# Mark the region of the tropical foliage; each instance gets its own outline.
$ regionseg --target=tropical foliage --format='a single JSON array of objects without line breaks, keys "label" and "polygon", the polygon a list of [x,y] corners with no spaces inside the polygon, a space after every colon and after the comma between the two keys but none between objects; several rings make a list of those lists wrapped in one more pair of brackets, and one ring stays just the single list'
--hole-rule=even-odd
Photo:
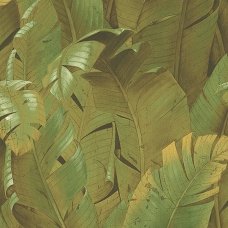
[{"label": "tropical foliage", "polygon": [[5,228],[38,227],[67,227],[77,228],[92,227],[119,228],[123,227],[188,228],[224,228],[228,226],[228,182],[226,165],[228,160],[228,126],[227,122],[228,100],[228,28],[228,0],[159,0],[31,0],[27,1],[15,0],[0,0],[0,181],[0,227]]}]

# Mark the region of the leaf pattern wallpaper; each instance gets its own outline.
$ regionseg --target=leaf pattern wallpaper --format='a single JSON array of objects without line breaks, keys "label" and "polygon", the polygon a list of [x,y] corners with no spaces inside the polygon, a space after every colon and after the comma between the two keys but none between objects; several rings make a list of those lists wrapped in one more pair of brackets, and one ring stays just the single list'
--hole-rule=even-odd
[{"label": "leaf pattern wallpaper", "polygon": [[0,0],[0,228],[194,228],[228,228],[228,172],[226,167],[228,159],[228,50],[228,0]]}]

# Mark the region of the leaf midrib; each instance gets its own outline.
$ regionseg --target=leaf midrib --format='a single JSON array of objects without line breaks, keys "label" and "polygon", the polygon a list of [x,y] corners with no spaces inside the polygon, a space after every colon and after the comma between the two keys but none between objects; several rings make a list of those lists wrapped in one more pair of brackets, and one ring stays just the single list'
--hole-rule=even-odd
[{"label": "leaf midrib", "polygon": [[40,175],[41,179],[47,194],[54,211],[62,228],[66,228],[66,227],[62,218],[59,210],[58,209],[57,205],[49,188],[49,187],[46,182],[42,172],[41,168],[39,164],[40,164],[38,160],[38,157],[36,156],[36,152],[34,148],[33,154],[35,161],[37,165],[38,171]]},{"label": "leaf midrib", "polygon": [[127,104],[134,123],[137,135],[139,145],[140,157],[140,167],[141,177],[143,177],[145,172],[144,152],[143,148],[142,137],[141,130],[136,116],[133,110],[133,108],[130,102],[129,101],[128,96],[125,91],[123,87],[119,81],[117,76],[115,72],[113,71],[111,66],[110,65],[107,61],[103,59],[104,60],[102,60],[112,75],[120,89],[124,97]]},{"label": "leaf midrib", "polygon": [[64,7],[66,11],[67,17],[69,22],[72,38],[72,42],[76,41],[77,37],[76,39],[76,32],[74,26],[73,19],[72,19],[70,10],[67,5],[66,0],[63,0]]},{"label": "leaf midrib", "polygon": [[183,36],[184,24],[186,16],[189,0],[183,0],[182,9],[180,19],[178,33],[177,35],[176,48],[175,62],[174,69],[174,74],[178,82],[179,82],[180,78],[180,63],[181,59],[182,43]]},{"label": "leaf midrib", "polygon": [[171,228],[171,224],[177,210],[178,209],[181,202],[186,193],[189,189],[194,181],[206,166],[214,160],[215,160],[215,158],[219,156],[220,154],[216,156],[213,159],[213,160],[211,160],[205,164],[198,170],[193,178],[189,183],[186,188],[183,192],[181,196],[180,197],[180,198],[176,204],[174,209],[171,215],[168,223],[167,228]]}]

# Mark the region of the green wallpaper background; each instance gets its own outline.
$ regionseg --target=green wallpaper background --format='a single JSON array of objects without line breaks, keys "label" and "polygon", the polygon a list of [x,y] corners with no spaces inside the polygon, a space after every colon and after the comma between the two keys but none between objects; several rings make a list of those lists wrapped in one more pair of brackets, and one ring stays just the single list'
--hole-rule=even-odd
[{"label": "green wallpaper background", "polygon": [[228,126],[227,122],[228,96],[228,0],[64,0],[0,0],[0,228],[53,228],[133,228],[228,228],[228,177],[227,173],[228,149]]}]

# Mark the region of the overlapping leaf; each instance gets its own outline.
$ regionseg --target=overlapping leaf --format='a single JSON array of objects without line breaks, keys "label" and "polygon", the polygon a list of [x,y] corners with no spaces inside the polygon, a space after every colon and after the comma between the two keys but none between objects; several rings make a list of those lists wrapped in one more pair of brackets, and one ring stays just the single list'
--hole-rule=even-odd
[{"label": "overlapping leaf", "polygon": [[[185,95],[175,82],[170,73],[160,68],[151,70],[145,73],[140,72],[140,68],[147,57],[148,51],[148,45],[139,43],[130,48],[122,51],[113,56],[107,56],[108,51],[104,50],[104,54],[102,54],[97,67],[98,71],[91,72],[83,75],[91,84],[95,104],[98,110],[105,112],[111,113],[114,117],[118,133],[122,151],[122,155],[126,159],[138,169],[143,169],[142,166],[148,167],[148,164],[140,163],[138,156],[139,151],[144,150],[145,162],[157,156],[150,151],[152,147],[158,147],[162,145],[156,140],[156,136],[148,138],[154,132],[163,131],[161,126],[171,124],[167,122],[166,115],[172,114],[168,110],[175,110],[172,122],[173,125],[177,116],[179,121],[185,122],[182,133],[175,133],[170,132],[169,136],[163,136],[163,143],[170,140],[171,136],[182,137],[177,134],[183,134],[184,131],[189,131],[187,118],[188,114]],[[156,90],[163,91],[164,98],[156,96]],[[130,150],[129,145],[131,140],[134,141]],[[159,108],[158,113],[154,113],[155,107]],[[94,35],[89,39],[99,39]],[[111,49],[112,45],[106,48]],[[167,124],[160,124],[164,121]],[[128,136],[128,142],[125,140]],[[151,142],[153,137],[155,141]],[[149,111],[153,109],[153,113]],[[132,132],[130,136],[128,132]],[[145,148],[142,148],[142,143]]]},{"label": "overlapping leaf", "polygon": [[225,131],[227,114],[227,89],[225,85],[228,81],[228,58],[226,54],[220,61],[217,65],[212,74],[206,83],[200,95],[196,101],[193,105],[190,113],[191,119],[192,131],[199,135],[214,133],[220,134],[223,131]]},{"label": "overlapping leaf", "polygon": [[75,86],[74,79],[73,75],[67,67],[73,67],[77,70],[81,70],[85,72],[90,71],[103,49],[104,45],[98,42],[90,42],[73,43],[65,49],[63,51],[61,55],[57,59],[54,63],[46,77],[44,78],[43,83],[46,88],[50,83],[54,83],[51,89],[52,94],[53,94],[60,100],[71,96],[73,92]]},{"label": "overlapping leaf", "polygon": [[86,0],[88,1],[80,0],[52,0],[53,4],[56,10],[59,20],[61,24],[62,38],[62,44],[64,48],[71,43],[81,38],[81,37],[94,30],[103,28],[103,7],[102,0]]},{"label": "overlapping leaf", "polygon": [[219,1],[209,0],[202,0],[198,1],[190,0],[182,1],[176,0],[172,1],[166,0],[158,1],[128,0],[115,0],[119,26],[129,27],[135,30],[136,34],[133,38],[133,42],[145,41],[149,41],[152,50],[150,56],[144,64],[144,69],[148,70],[152,67],[158,67],[163,66],[169,69],[185,91],[187,93],[189,104],[195,99],[200,91],[207,76],[208,63],[211,45],[214,37],[218,12]]},{"label": "overlapping leaf", "polygon": [[[19,19],[17,6],[15,1],[9,0],[5,1],[1,1],[0,4],[0,13],[1,17],[0,26],[0,80],[4,80],[5,78],[6,68],[6,64],[10,53],[12,48],[12,42],[13,38],[19,27]],[[13,21],[11,15],[14,15],[14,19]]]},{"label": "overlapping leaf", "polygon": [[182,161],[179,157],[174,142],[163,150],[163,168],[153,172],[149,170],[145,175],[136,189],[129,207],[123,227],[142,227],[146,226],[163,227],[207,227],[211,211],[213,207],[213,196],[218,193],[219,189],[215,184],[219,181],[222,173],[226,167],[225,160],[227,163],[228,153],[228,141],[227,137],[222,137],[217,141],[215,136],[212,135],[199,137],[193,148],[192,141],[191,134],[183,138],[181,151]]},{"label": "overlapping leaf", "polygon": [[[1,16],[0,29],[0,45],[13,33],[19,28],[19,20],[16,2],[11,0],[7,0],[5,1],[1,1],[0,4],[0,12]],[[14,20],[12,20],[11,15],[14,15]]]},{"label": "overlapping leaf", "polygon": [[[21,28],[14,38],[14,48],[8,59],[6,80],[0,83],[4,96],[0,120],[1,136],[9,148],[0,157],[3,168],[0,172],[0,177],[3,186],[0,186],[0,227],[32,227],[38,224],[45,227],[142,227],[146,226],[163,227],[206,227],[208,222],[214,199],[216,216],[212,216],[210,226],[226,223],[227,199],[225,175],[221,182],[221,190],[219,196],[215,197],[219,190],[218,181],[227,161],[227,138],[215,139],[215,136],[199,137],[194,147],[189,134],[182,141],[182,152],[178,142],[176,148],[174,142],[163,151],[163,167],[154,172],[154,167],[161,167],[161,150],[170,143],[179,139],[190,131],[186,96],[177,83],[187,92],[189,104],[195,100],[207,77],[207,72],[211,72],[220,58],[224,55],[226,35],[224,31],[226,19],[226,1],[221,2],[224,9],[218,9],[218,0],[157,1],[129,0],[53,0],[24,1],[17,1],[21,18]],[[192,127],[194,134],[227,133],[227,81],[226,74],[227,56],[224,56],[207,82],[201,94],[191,109]],[[59,52],[59,26],[55,16],[54,7],[61,26],[62,44],[65,48],[59,57],[52,62],[46,75],[48,65]],[[11,48],[12,35],[1,47],[5,49],[0,54],[5,58]],[[41,95],[44,100],[44,108],[40,97],[37,93],[24,88],[40,90],[44,84]],[[107,21],[114,27],[125,27],[133,29],[109,29],[95,30],[104,27],[110,28]],[[10,31],[13,21],[10,21],[9,26],[0,31],[0,35]],[[208,70],[209,53],[212,65]],[[220,14],[218,27],[216,23],[219,10]],[[25,81],[12,81],[16,79],[29,80],[33,83]],[[47,126],[43,126],[46,112]],[[143,175],[152,165],[152,170]]]},{"label": "overlapping leaf", "polygon": [[[206,134],[215,133],[220,135],[227,134],[227,80],[228,82],[227,72],[228,61],[226,54],[219,62],[212,73],[210,77],[207,81],[200,95],[194,104],[190,112],[192,129],[196,135],[202,135]],[[227,219],[226,212],[227,210],[226,203],[228,199],[228,195],[225,193],[227,188],[226,174],[222,179],[220,184],[221,186],[219,195],[216,198],[216,202],[215,209],[210,222],[210,226],[214,227],[216,223],[224,225]]]},{"label": "overlapping leaf", "polygon": [[12,209],[14,205],[18,200],[18,199],[15,193],[14,193],[2,206],[1,204],[0,221],[0,226],[3,228],[8,228],[13,227],[18,228],[20,227],[18,222],[15,217],[14,217],[12,213]]},{"label": "overlapping leaf", "polygon": [[[74,141],[74,130],[71,124],[65,116],[64,112],[60,109],[55,112],[49,119],[46,126],[41,128],[41,137],[32,150],[27,153],[20,156],[13,156],[11,165],[11,150],[7,152],[9,160],[5,162],[5,191],[8,198],[12,188],[17,198],[10,206],[11,212],[22,226],[34,226],[37,224],[42,224],[42,226],[61,227],[68,227],[69,224],[73,224],[73,221],[76,217],[81,217],[81,213],[91,216],[90,220],[83,221],[83,227],[87,224],[96,225],[96,214],[94,206],[91,203],[87,191],[83,190],[86,183],[86,170],[82,152]],[[11,216],[9,210],[4,209],[2,213],[8,213],[8,216]],[[90,205],[90,209],[86,208]],[[82,209],[78,210],[79,206]]]},{"label": "overlapping leaf", "polygon": [[[131,194],[140,178],[140,174],[152,164],[159,162],[161,157],[160,152],[163,146],[171,142],[172,140],[180,138],[189,131],[188,113],[188,109],[185,95],[175,81],[170,73],[160,68],[143,73],[139,72],[141,67],[147,56],[148,45],[138,43],[131,48],[117,51],[129,37],[132,32],[128,30],[119,29],[115,30],[107,30],[95,32],[83,38],[78,44],[83,46],[85,42],[101,42],[106,46],[93,68],[90,72],[81,74],[74,72],[76,85],[71,100],[62,100],[63,104],[74,124],[77,133],[78,131],[77,139],[81,144],[86,160],[88,172],[88,189],[97,208],[101,225],[110,213],[112,208],[120,202],[117,192],[116,186],[117,184],[121,199],[128,200]],[[182,129],[177,132],[172,126],[178,123],[182,125]],[[51,92],[58,98],[59,96],[51,86]],[[164,135],[162,140],[158,138],[158,132]],[[170,126],[171,131],[167,132],[164,127]],[[117,176],[117,183],[114,178],[115,171]],[[125,177],[121,176],[124,171]],[[124,181],[126,176],[128,182]]]},{"label": "overlapping leaf", "polygon": [[40,134],[38,130],[36,129],[35,124],[45,125],[45,116],[43,104],[42,100],[38,93],[30,90],[20,90],[25,86],[29,84],[29,82],[21,81],[7,81],[5,82],[1,82],[0,87],[0,119],[1,117],[0,126],[0,136],[11,149],[17,154],[21,154],[26,152],[31,149],[33,144],[33,140],[38,140]]},{"label": "overlapping leaf", "polygon": [[116,8],[115,1],[113,0],[103,0],[104,10],[104,17],[111,26],[111,27],[116,28],[118,27],[117,16],[116,12]]},{"label": "overlapping leaf", "polygon": [[[7,78],[18,80],[28,80],[32,82],[29,88],[40,90],[41,88],[41,78],[45,75],[48,65],[56,56],[60,49],[60,37],[59,33],[54,9],[50,1],[40,0],[36,0],[27,10],[23,16],[21,22],[21,28],[14,37],[13,44],[14,49],[11,54],[7,69]],[[10,74],[13,70],[15,74]],[[41,64],[36,64],[39,62]]]}]

